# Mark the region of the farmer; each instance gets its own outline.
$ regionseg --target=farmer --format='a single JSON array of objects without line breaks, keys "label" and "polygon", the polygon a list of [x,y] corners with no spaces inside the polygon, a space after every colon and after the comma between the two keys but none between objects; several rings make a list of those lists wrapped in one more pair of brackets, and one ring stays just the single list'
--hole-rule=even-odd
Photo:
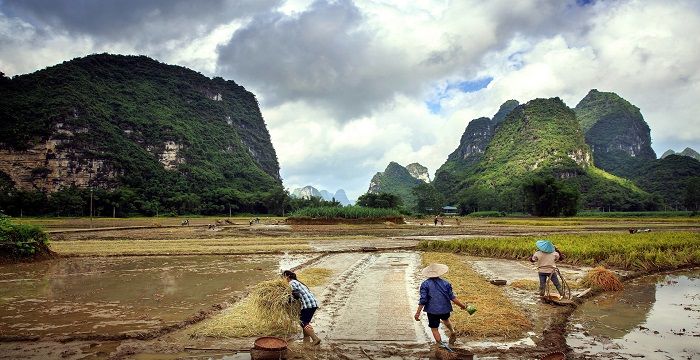
[{"label": "farmer", "polygon": [[448,266],[443,264],[433,263],[422,270],[422,275],[428,278],[420,285],[420,295],[419,304],[414,317],[416,321],[420,321],[421,310],[427,313],[429,327],[437,344],[445,348],[450,349],[442,340],[439,330],[440,321],[450,330],[449,340],[449,344],[453,344],[456,340],[456,333],[449,319],[452,308],[451,301],[464,310],[467,307],[459,301],[453,292],[451,283],[439,277],[448,272]]},{"label": "farmer", "polygon": [[314,296],[309,290],[307,286],[301,282],[297,280],[297,275],[293,272],[289,270],[285,270],[282,275],[289,284],[292,290],[292,296],[301,302],[300,324],[304,335],[303,341],[306,343],[312,341],[312,345],[319,345],[321,341],[315,333],[313,328],[310,323],[314,314],[318,307],[318,302]]},{"label": "farmer", "polygon": [[530,257],[530,261],[537,264],[539,279],[539,292],[540,296],[545,296],[545,289],[548,278],[551,278],[552,282],[557,289],[560,295],[564,297],[564,292],[555,271],[556,267],[555,262],[564,258],[560,251],[548,240],[537,240],[535,244],[538,250]]}]

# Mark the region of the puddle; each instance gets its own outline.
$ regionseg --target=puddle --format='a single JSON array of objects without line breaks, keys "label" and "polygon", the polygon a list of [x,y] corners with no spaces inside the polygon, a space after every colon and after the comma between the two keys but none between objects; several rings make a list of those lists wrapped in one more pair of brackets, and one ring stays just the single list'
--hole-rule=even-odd
[{"label": "puddle", "polygon": [[211,305],[230,300],[248,286],[277,276],[280,267],[308,260],[289,256],[257,256],[164,256],[99,258],[68,258],[36,263],[6,265],[0,266],[0,336],[36,335],[43,337],[92,334],[109,335],[126,334],[155,329],[182,321],[202,310],[209,309]]},{"label": "puddle", "polygon": [[684,271],[668,275],[660,275],[641,278],[627,284],[623,291],[614,293],[606,293],[589,301],[577,309],[570,318],[567,342],[576,353],[586,356],[591,355],[596,358],[631,359],[642,357],[646,359],[700,359],[700,278],[700,270]]}]

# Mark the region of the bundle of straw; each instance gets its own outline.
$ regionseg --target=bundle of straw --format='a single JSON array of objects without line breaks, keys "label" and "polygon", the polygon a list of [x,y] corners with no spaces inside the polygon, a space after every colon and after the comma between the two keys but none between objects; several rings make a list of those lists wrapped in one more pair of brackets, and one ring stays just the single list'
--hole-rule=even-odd
[{"label": "bundle of straw", "polygon": [[288,336],[300,331],[299,324],[300,303],[296,301],[289,303],[289,297],[291,291],[286,281],[280,279],[267,281],[258,284],[248,296],[225,313],[192,329],[191,334],[195,336],[228,337],[242,337],[267,335]]},{"label": "bundle of straw", "polygon": [[602,266],[599,266],[589,271],[581,282],[581,285],[595,289],[607,291],[618,291],[623,289],[623,284],[615,274],[611,271]]}]

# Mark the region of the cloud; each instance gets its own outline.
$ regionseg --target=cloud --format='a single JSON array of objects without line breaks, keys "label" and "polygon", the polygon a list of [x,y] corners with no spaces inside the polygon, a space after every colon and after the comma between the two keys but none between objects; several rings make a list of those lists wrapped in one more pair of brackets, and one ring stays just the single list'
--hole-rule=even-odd
[{"label": "cloud", "polygon": [[184,0],[104,0],[98,1],[48,0],[4,0],[1,4],[2,12],[11,17],[19,17],[32,24],[63,31],[79,36],[86,35],[101,41],[117,42],[126,41],[134,44],[137,49],[153,43],[159,43],[178,38],[195,38],[237,18],[242,18],[279,5],[279,0],[239,0],[235,1],[215,0],[196,1]]},{"label": "cloud", "polygon": [[588,12],[566,2],[547,1],[496,2],[468,1],[458,2],[430,1],[409,5],[384,2],[352,2],[348,0],[316,1],[302,11],[283,13],[277,10],[259,14],[245,26],[237,30],[228,43],[219,47],[219,72],[257,90],[265,105],[274,107],[289,101],[304,101],[314,106],[324,107],[335,120],[343,122],[380,112],[399,96],[421,97],[441,81],[458,82],[472,79],[479,61],[486,52],[500,48],[505,40],[520,32],[541,36],[557,31],[558,25],[572,27],[561,16],[577,17]]}]

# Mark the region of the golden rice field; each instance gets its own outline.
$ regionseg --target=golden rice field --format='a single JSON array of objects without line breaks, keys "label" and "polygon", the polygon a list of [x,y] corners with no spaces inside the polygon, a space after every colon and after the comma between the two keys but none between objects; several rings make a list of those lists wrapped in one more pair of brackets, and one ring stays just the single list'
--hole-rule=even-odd
[{"label": "golden rice field", "polygon": [[[700,265],[700,234],[692,232],[651,232],[638,234],[618,233],[554,234],[548,235],[544,238],[551,240],[565,255],[564,263],[590,266],[597,265],[628,270],[641,270],[645,271],[669,269],[692,265]],[[494,238],[474,238],[445,241],[421,241],[418,246],[418,250],[429,251],[455,252],[478,256],[512,259],[527,259],[535,250],[534,242],[542,237],[524,236],[522,237]]]},{"label": "golden rice field", "polygon": [[471,338],[482,338],[516,339],[522,337],[526,331],[532,328],[532,324],[523,310],[512,301],[508,297],[500,287],[493,286],[470,266],[460,256],[452,254],[430,252],[421,254],[424,267],[431,263],[440,263],[448,265],[450,269],[443,277],[452,284],[453,290],[458,299],[466,304],[471,304],[477,306],[477,312],[471,316],[465,311],[460,310],[456,307],[450,318],[459,336],[467,336]]}]

